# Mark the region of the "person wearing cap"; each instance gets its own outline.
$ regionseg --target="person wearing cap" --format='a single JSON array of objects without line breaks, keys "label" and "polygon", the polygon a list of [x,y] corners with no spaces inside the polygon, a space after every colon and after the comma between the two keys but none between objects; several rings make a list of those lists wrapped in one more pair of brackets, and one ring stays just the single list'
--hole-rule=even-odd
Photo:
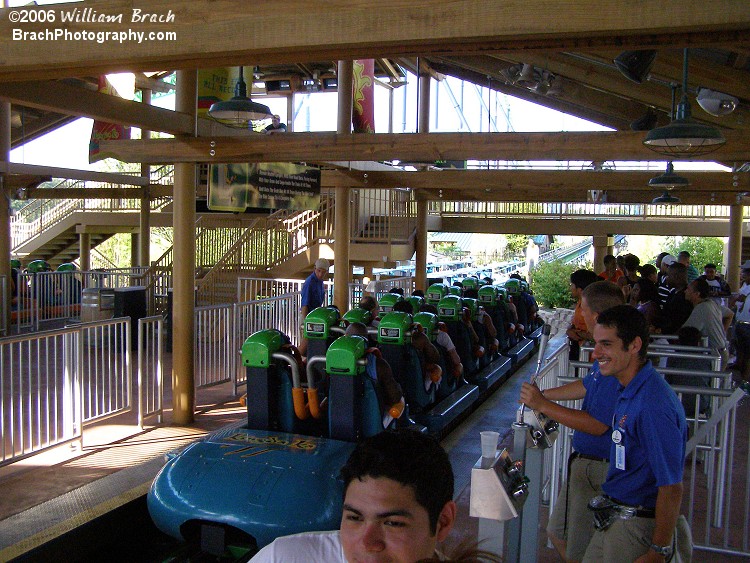
[{"label": "person wearing cap", "polygon": [[750,298],[750,260],[746,260],[740,267],[742,284],[737,293],[730,301],[730,307],[736,307],[735,319],[736,319],[734,331],[736,354],[734,366],[746,380],[750,380]]},{"label": "person wearing cap", "polygon": [[678,261],[672,254],[666,254],[661,260],[659,264],[658,285],[658,297],[659,304],[662,309],[673,292],[676,290],[668,285],[667,281],[667,268]]},{"label": "person wearing cap", "polygon": [[[325,294],[324,281],[327,277],[330,264],[328,260],[324,258],[318,258],[315,263],[313,272],[305,279],[301,291],[300,326],[304,333],[304,320],[309,312],[323,305]],[[307,341],[303,338],[299,347],[300,351],[304,356],[307,346]]]}]

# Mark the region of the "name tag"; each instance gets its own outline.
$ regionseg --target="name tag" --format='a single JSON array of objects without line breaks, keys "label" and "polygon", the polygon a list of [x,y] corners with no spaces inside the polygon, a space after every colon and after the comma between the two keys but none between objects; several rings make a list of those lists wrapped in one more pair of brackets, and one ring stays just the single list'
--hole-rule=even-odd
[{"label": "name tag", "polygon": [[625,447],[621,444],[617,444],[615,447],[616,452],[615,461],[616,468],[620,470],[625,470]]}]

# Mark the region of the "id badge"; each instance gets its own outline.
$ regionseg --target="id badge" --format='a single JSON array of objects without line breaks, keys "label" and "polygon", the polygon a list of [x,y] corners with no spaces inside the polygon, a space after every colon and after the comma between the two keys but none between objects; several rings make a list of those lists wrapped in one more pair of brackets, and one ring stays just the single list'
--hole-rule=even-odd
[{"label": "id badge", "polygon": [[625,449],[624,445],[620,444],[616,444],[615,448],[616,452],[615,461],[616,468],[620,470],[625,470]]}]

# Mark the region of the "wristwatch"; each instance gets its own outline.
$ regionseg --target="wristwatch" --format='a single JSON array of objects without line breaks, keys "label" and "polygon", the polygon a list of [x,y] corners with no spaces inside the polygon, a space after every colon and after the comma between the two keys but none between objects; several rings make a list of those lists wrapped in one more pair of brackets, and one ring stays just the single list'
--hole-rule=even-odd
[{"label": "wristwatch", "polygon": [[671,557],[673,549],[671,544],[666,546],[660,546],[652,543],[650,546],[650,549],[666,558]]}]

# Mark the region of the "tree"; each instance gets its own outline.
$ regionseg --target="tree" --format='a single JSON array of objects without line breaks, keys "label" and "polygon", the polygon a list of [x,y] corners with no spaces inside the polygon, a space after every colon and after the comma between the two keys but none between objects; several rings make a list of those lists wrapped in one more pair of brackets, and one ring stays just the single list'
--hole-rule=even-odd
[{"label": "tree", "polygon": [[513,234],[505,235],[507,240],[506,253],[509,255],[523,255],[526,249],[527,243],[529,237],[526,235]]},{"label": "tree", "polygon": [[714,237],[667,237],[667,244],[665,250],[676,257],[680,251],[686,251],[690,253],[691,259],[691,263],[701,272],[704,265],[708,263],[715,263],[718,271],[723,271],[723,267],[725,266],[723,254],[724,244],[721,238]]},{"label": "tree", "polygon": [[536,299],[543,306],[553,308],[558,307],[569,308],[575,304],[569,289],[570,274],[581,267],[573,263],[563,263],[560,259],[549,262],[541,262],[534,268],[531,286]]}]

